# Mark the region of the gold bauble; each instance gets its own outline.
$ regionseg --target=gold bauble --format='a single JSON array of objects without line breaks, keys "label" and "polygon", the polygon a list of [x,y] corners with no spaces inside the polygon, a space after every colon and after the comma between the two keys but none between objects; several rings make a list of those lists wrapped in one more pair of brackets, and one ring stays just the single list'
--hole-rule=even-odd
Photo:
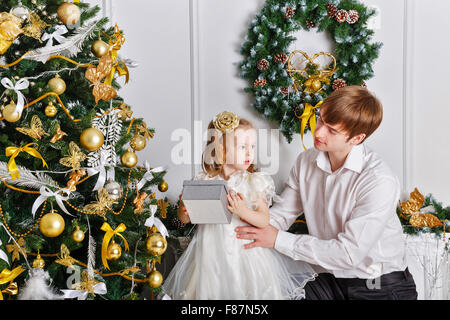
[{"label": "gold bauble", "polygon": [[168,189],[168,184],[164,181],[162,182],[158,185],[158,187],[159,191],[164,192],[166,192]]},{"label": "gold bauble", "polygon": [[33,268],[39,268],[43,269],[45,266],[45,262],[41,257],[39,253],[36,258],[33,262],[33,265],[32,263]]},{"label": "gold bauble", "polygon": [[55,212],[51,212],[44,215],[41,220],[40,223],[39,227],[42,234],[47,237],[56,237],[60,235],[64,230],[65,224],[64,220],[61,215]]},{"label": "gold bauble", "polygon": [[77,226],[75,231],[72,234],[72,238],[74,241],[79,243],[83,241],[85,237],[85,233]]},{"label": "gold bauble", "polygon": [[93,43],[91,47],[91,51],[96,57],[100,58],[106,54],[107,54],[109,50],[109,46],[107,43],[100,39],[98,39]]},{"label": "gold bauble", "polygon": [[159,256],[163,255],[167,248],[167,242],[165,238],[159,233],[152,233],[154,234],[150,234],[146,242],[146,247],[149,254],[153,256]]},{"label": "gold bauble", "polygon": [[57,112],[57,108],[53,105],[53,102],[50,102],[45,109],[45,114],[47,117],[51,117],[51,118],[56,116]]},{"label": "gold bauble", "polygon": [[107,251],[106,258],[109,260],[116,260],[120,258],[122,250],[120,245],[114,242],[114,239],[109,245],[107,249]]},{"label": "gold bauble", "polygon": [[122,155],[121,160],[121,162],[125,167],[130,168],[134,167],[137,163],[138,161],[137,156],[134,152],[128,151],[127,151]]},{"label": "gold bauble", "polygon": [[50,87],[51,91],[59,95],[63,94],[65,92],[66,88],[66,84],[64,80],[62,79],[57,75],[49,81],[48,84]]},{"label": "gold bauble", "polygon": [[88,128],[83,131],[80,137],[80,142],[83,148],[84,148],[90,151],[95,151],[99,149],[103,145],[104,141],[104,137],[103,133],[99,130],[95,128]]},{"label": "gold bauble", "polygon": [[80,10],[78,6],[72,3],[66,3],[68,2],[64,3],[58,7],[57,12],[58,17],[63,23],[67,25],[71,25],[76,23],[79,21],[81,14]]},{"label": "gold bauble", "polygon": [[312,85],[311,86],[314,91],[315,92],[321,89],[322,85],[321,81],[317,79],[312,81]]},{"label": "gold bauble", "polygon": [[2,112],[5,120],[12,123],[15,122],[16,122],[21,118],[21,114],[17,111],[15,110],[16,108],[16,104],[13,102],[11,102],[11,103],[5,106]]},{"label": "gold bauble", "polygon": [[156,288],[160,287],[163,281],[163,277],[161,273],[154,268],[153,269],[150,273],[148,279],[148,283],[151,288]]},{"label": "gold bauble", "polygon": [[130,143],[131,148],[136,151],[140,151],[144,149],[146,145],[146,141],[145,137],[139,134],[137,134],[131,138]]}]

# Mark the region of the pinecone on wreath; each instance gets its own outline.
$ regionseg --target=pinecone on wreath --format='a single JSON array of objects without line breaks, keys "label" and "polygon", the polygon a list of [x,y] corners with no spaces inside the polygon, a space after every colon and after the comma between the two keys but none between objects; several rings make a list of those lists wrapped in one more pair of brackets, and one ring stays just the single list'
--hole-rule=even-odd
[{"label": "pinecone on wreath", "polygon": [[340,23],[344,22],[348,20],[348,12],[345,10],[342,9],[337,11],[334,17],[336,21]]},{"label": "pinecone on wreath", "polygon": [[367,84],[364,82],[366,81],[362,81],[360,84],[361,87],[366,88],[367,88]]},{"label": "pinecone on wreath", "polygon": [[281,63],[285,63],[287,59],[287,55],[283,53],[278,53],[274,55],[274,60],[277,62]]},{"label": "pinecone on wreath", "polygon": [[354,10],[349,10],[347,16],[347,20],[346,20],[349,24],[353,24],[357,22],[359,18],[359,14],[358,11]]},{"label": "pinecone on wreath", "polygon": [[339,78],[335,80],[334,80],[332,85],[332,89],[335,91],[346,86],[346,84],[345,80],[344,80],[340,78]]},{"label": "pinecone on wreath", "polygon": [[254,81],[254,85],[255,89],[257,87],[261,87],[265,86],[267,82],[265,78],[260,78],[262,79],[257,79]]},{"label": "pinecone on wreath", "polygon": [[285,95],[288,95],[289,93],[289,87],[282,87],[281,89],[280,87],[280,92]]},{"label": "pinecone on wreath", "polygon": [[269,66],[269,62],[265,59],[260,59],[257,63],[257,68],[261,71],[262,71],[266,70]]},{"label": "pinecone on wreath", "polygon": [[185,224],[181,222],[178,218],[179,217],[176,217],[172,219],[172,224],[178,229],[176,230],[180,230],[185,227]]},{"label": "pinecone on wreath", "polygon": [[328,15],[332,18],[334,18],[337,12],[337,7],[334,5],[330,3],[328,3],[326,4]]},{"label": "pinecone on wreath", "polygon": [[289,7],[287,7],[286,10],[284,17],[288,19],[293,17],[295,13],[295,10]]},{"label": "pinecone on wreath", "polygon": [[309,19],[306,21],[306,23],[308,28],[310,29],[316,27],[316,23],[313,21]]}]

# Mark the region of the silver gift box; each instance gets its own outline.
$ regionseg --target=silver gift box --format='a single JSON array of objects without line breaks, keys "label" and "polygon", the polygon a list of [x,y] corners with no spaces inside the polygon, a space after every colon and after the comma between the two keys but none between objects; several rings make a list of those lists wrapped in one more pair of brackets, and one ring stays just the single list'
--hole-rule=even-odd
[{"label": "silver gift box", "polygon": [[229,190],[224,180],[184,180],[183,185],[182,200],[187,210],[192,224],[230,224],[232,217],[232,213],[227,208],[228,203],[227,194]]}]

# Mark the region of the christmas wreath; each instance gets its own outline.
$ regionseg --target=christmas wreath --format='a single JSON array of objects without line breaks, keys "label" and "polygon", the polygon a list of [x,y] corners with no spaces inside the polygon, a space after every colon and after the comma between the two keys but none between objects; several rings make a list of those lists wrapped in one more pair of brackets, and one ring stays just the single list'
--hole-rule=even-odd
[{"label": "christmas wreath", "polygon": [[[282,0],[267,0],[262,9],[251,22],[241,50],[244,60],[239,63],[242,78],[247,79],[250,85],[244,90],[252,94],[256,102],[251,105],[267,119],[279,123],[280,130],[290,144],[294,132],[302,134],[310,129],[314,133],[315,117],[318,115],[320,104],[332,91],[347,85],[365,85],[365,81],[373,76],[372,63],[378,56],[381,43],[369,43],[374,32],[367,27],[368,19],[375,14],[375,10],[367,7],[355,0]],[[288,52],[289,45],[297,39],[291,34],[302,29],[309,30],[313,28],[329,32],[335,45],[334,53],[320,52],[311,56],[300,50]],[[318,58],[330,58],[324,65],[317,64]]]}]

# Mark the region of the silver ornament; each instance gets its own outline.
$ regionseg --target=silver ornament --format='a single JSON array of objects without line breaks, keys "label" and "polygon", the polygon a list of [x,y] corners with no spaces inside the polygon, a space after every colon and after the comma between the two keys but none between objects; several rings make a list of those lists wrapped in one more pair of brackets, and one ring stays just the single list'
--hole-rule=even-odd
[{"label": "silver ornament", "polygon": [[29,19],[30,16],[28,8],[27,8],[23,6],[17,6],[12,8],[11,7],[10,14],[11,14],[22,20],[26,20]]},{"label": "silver ornament", "polygon": [[116,200],[120,198],[121,198],[123,190],[121,185],[117,182],[113,180],[108,180],[105,186],[106,191],[107,191],[110,198]]}]

